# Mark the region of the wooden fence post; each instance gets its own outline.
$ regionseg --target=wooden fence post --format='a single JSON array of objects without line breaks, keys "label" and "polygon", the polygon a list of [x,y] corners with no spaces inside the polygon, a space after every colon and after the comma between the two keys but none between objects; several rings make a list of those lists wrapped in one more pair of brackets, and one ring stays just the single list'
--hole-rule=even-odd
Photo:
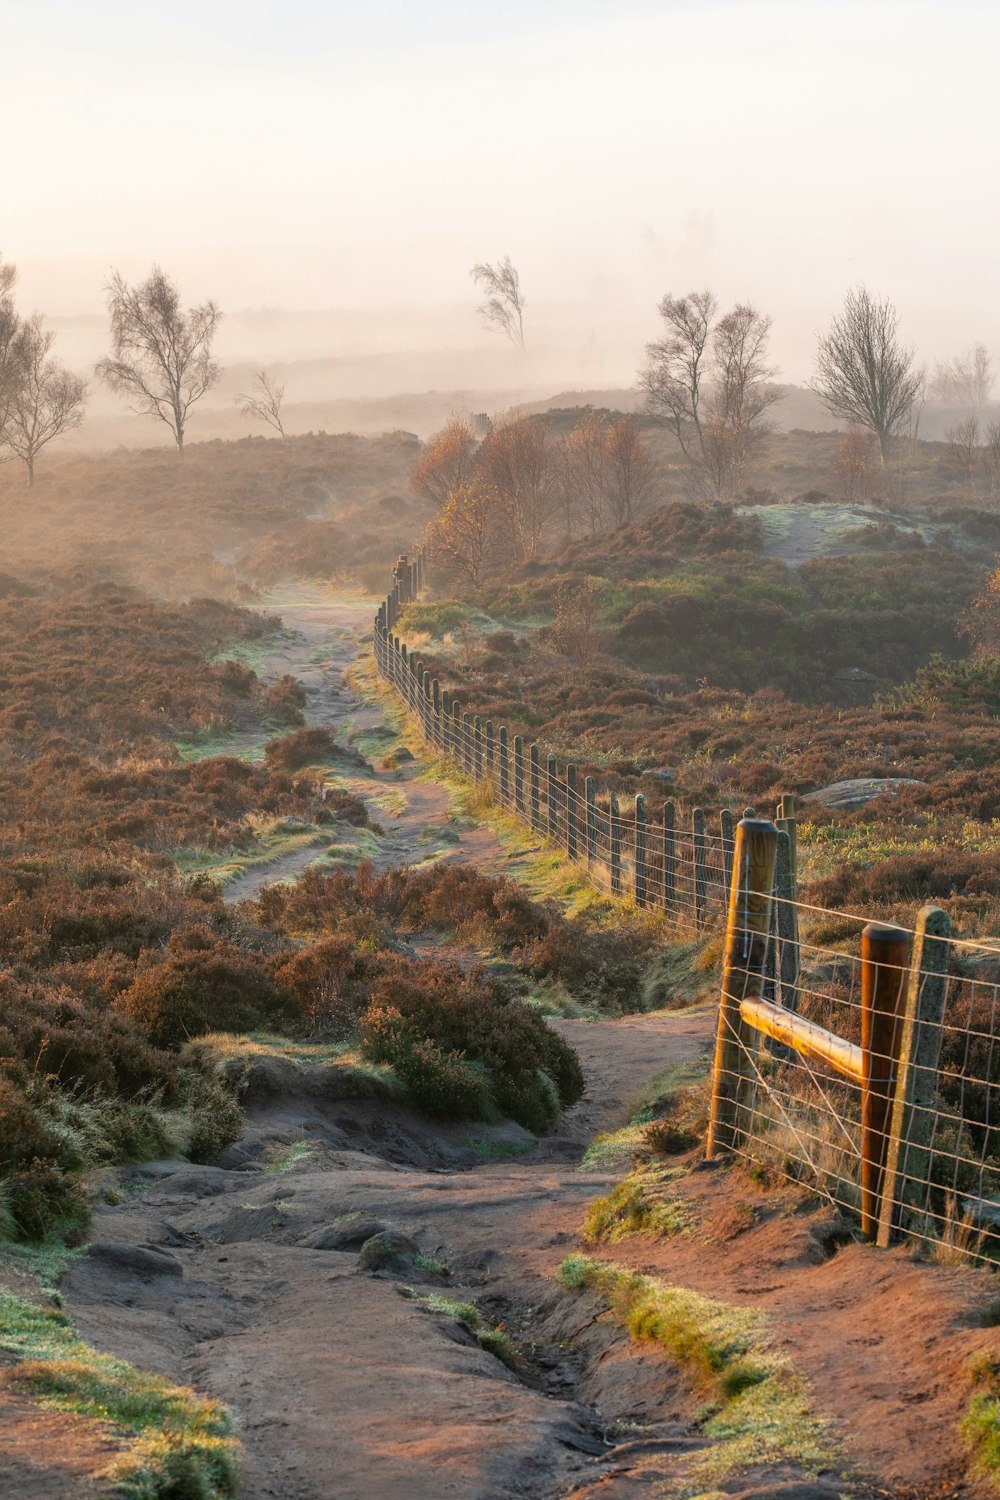
[{"label": "wooden fence post", "polygon": [[514,768],[514,795],[516,812],[523,815],[525,810],[524,787],[524,750],[523,739],[522,735],[516,735],[513,742]]},{"label": "wooden fence post", "polygon": [[611,889],[613,895],[620,896],[622,888],[621,867],[621,823],[618,799],[616,793],[612,792],[610,799],[610,810],[609,817],[611,876]]},{"label": "wooden fence post", "polygon": [[799,1003],[798,987],[799,971],[799,953],[796,909],[794,905],[795,893],[792,875],[790,834],[784,829],[779,829],[775,876],[776,926],[779,954],[779,1002],[786,1009],[797,1011]]},{"label": "wooden fence post", "polygon": [[486,771],[488,779],[492,782],[494,778],[495,766],[495,743],[494,726],[492,720],[487,720],[485,727],[485,743]]},{"label": "wooden fence post", "polygon": [[861,1031],[863,1066],[861,1109],[861,1231],[866,1238],[874,1238],[878,1227],[881,1184],[887,1154],[889,1125],[898,1054],[898,1036],[902,1023],[901,1011],[910,958],[910,936],[903,928],[872,922],[862,930]]},{"label": "wooden fence post", "polygon": [[587,776],[585,784],[586,808],[586,846],[588,862],[592,862],[596,859],[597,845],[596,783],[594,776]]},{"label": "wooden fence post", "polygon": [[509,768],[508,745],[508,730],[506,726],[501,726],[499,730],[499,770],[501,803],[506,809],[509,799]]},{"label": "wooden fence post", "polygon": [[474,772],[477,782],[482,779],[483,771],[483,736],[481,715],[476,715],[474,719]]},{"label": "wooden fence post", "polygon": [[530,823],[533,830],[538,830],[540,823],[540,788],[539,749],[537,744],[533,743],[529,748],[530,812]]},{"label": "wooden fence post", "polygon": [[922,1219],[930,1173],[933,1120],[948,975],[951,923],[947,913],[935,905],[926,905],[919,911],[900,1033],[896,1080],[882,1188],[877,1243],[887,1248],[895,1230]]},{"label": "wooden fence post", "polygon": [[573,763],[568,763],[566,774],[566,792],[567,800],[566,823],[566,838],[567,854],[570,859],[575,859],[578,853],[577,836],[578,828],[577,805],[577,766]]},{"label": "wooden fence post", "polygon": [[671,799],[663,803],[662,822],[663,856],[663,878],[662,901],[664,912],[669,912],[676,900],[676,872],[677,866],[676,843],[676,815],[675,804]]},{"label": "wooden fence post", "polygon": [[729,898],[724,966],[714,1059],[712,1100],[706,1155],[737,1149],[743,1134],[739,1114],[744,1107],[747,1082],[752,1075],[752,1052],[755,1034],[740,1018],[740,1001],[760,996],[769,927],[778,829],[768,820],[742,819],[736,828],[733,875]]},{"label": "wooden fence post", "polygon": [[549,840],[554,840],[557,832],[557,812],[556,807],[557,769],[556,756],[550,752],[547,758],[547,832]]},{"label": "wooden fence post", "polygon": [[703,928],[707,914],[707,892],[706,827],[704,810],[695,807],[692,814],[692,825],[695,921],[699,931]]},{"label": "wooden fence post", "polygon": [[635,799],[635,847],[634,892],[636,904],[641,908],[645,908],[648,903],[647,838],[646,813],[645,796],[639,792]]},{"label": "wooden fence post", "polygon": [[734,845],[734,822],[732,812],[726,809],[721,812],[720,821],[724,887],[726,894],[731,889],[732,876]]}]

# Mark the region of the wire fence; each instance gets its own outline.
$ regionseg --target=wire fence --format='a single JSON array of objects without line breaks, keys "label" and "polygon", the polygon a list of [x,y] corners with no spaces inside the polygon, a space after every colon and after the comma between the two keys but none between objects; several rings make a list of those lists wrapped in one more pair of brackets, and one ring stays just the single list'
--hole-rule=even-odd
[{"label": "wire fence", "polygon": [[[924,907],[910,929],[799,902],[795,891],[796,825],[790,801],[773,824],[749,809],[737,825],[726,810],[710,823],[700,808],[682,829],[672,800],[650,814],[641,795],[625,810],[615,792],[578,779],[577,769],[454,701],[393,630],[402,605],[416,597],[423,577],[420,558],[398,563],[393,590],[378,612],[374,637],[375,662],[434,753],[490,792],[491,799],[582,869],[597,890],[662,915],[670,938],[727,934],[713,1074],[709,1152],[737,1155],[811,1188],[883,1246],[902,1235],[924,1243],[940,1259],[1000,1261],[1000,946],[952,937],[946,912]],[[801,930],[817,917],[855,924],[858,932],[836,949],[810,943]]]}]

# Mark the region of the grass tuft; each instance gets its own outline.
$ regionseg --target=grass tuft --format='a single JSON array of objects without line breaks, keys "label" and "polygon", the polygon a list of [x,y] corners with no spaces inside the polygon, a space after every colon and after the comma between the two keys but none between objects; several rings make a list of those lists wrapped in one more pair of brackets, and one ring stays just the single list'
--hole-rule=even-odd
[{"label": "grass tuft", "polygon": [[64,1313],[0,1293],[0,1345],[20,1357],[10,1376],[17,1384],[47,1406],[101,1424],[123,1442],[123,1451],[114,1459],[106,1477],[114,1483],[116,1494],[131,1500],[222,1500],[238,1493],[237,1448],[230,1415],[222,1404],[157,1374],[141,1371],[127,1362],[96,1351],[80,1339]]},{"label": "grass tuft", "polygon": [[689,1458],[685,1478],[696,1494],[708,1484],[718,1484],[734,1471],[761,1465],[793,1462],[810,1473],[835,1463],[836,1455],[826,1425],[813,1413],[810,1388],[789,1359],[772,1347],[766,1318],[758,1310],[735,1307],[614,1264],[576,1253],[563,1261],[557,1276],[565,1287],[595,1292],[636,1341],[653,1343],[681,1365],[695,1385],[706,1392],[710,1403],[702,1431],[715,1443]]}]

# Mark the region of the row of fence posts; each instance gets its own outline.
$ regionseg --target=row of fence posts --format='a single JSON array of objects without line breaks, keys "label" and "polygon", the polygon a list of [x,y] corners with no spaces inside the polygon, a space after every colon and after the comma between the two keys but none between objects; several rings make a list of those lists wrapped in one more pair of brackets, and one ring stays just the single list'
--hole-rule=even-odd
[{"label": "row of fence posts", "polygon": [[[929,1178],[931,1144],[950,949],[950,919],[944,910],[929,904],[919,911],[915,932],[884,923],[869,922],[861,933],[861,1045],[857,1046],[797,1018],[798,950],[782,857],[794,867],[794,821],[786,805],[776,823],[745,817],[736,828],[713,1077],[707,1154],[742,1152],[749,1144],[745,1122],[752,1117],[751,1099],[762,1032],[779,1058],[788,1047],[825,1060],[861,1086],[860,1180],[862,1232],[886,1247],[898,1229],[923,1227],[919,1199]],[[769,983],[774,994],[775,975],[769,972],[775,920],[781,934],[783,907],[790,912],[783,929],[790,954],[787,980],[781,937],[778,1004],[768,1004]]]},{"label": "row of fence posts", "polygon": [[[394,567],[392,589],[375,616],[376,656],[380,672],[392,683],[428,743],[453,759],[472,780],[489,780],[498,790],[500,803],[593,872],[606,866],[608,887],[614,897],[631,896],[638,907],[675,915],[680,901],[680,852],[683,840],[673,799],[662,802],[659,822],[650,820],[645,795],[638,793],[631,816],[622,809],[617,792],[609,793],[607,812],[599,805],[596,779],[587,775],[580,799],[577,766],[570,762],[561,781],[556,756],[479,716],[465,711],[406,645],[394,628],[405,605],[416,600],[424,582],[424,557],[400,556]],[[798,971],[798,938],[793,902],[796,888],[795,800],[786,795],[778,812],[783,842],[779,852],[778,875],[783,903],[776,906],[776,933],[782,958],[781,982],[786,993],[793,993]],[[690,818],[691,902],[696,931],[705,930],[710,909],[709,833],[705,810],[695,806]],[[715,880],[724,900],[731,884],[734,849],[734,817],[724,809],[718,826],[722,868]],[[631,869],[627,868],[623,853],[631,848]]]},{"label": "row of fence posts", "polygon": [[[428,742],[456,761],[469,777],[496,785],[501,802],[577,860],[596,867],[603,822],[612,895],[624,896],[623,840],[630,833],[633,852],[630,893],[639,907],[673,913],[678,895],[678,828],[674,801],[664,801],[659,825],[649,823],[645,797],[638,793],[631,821],[623,815],[616,792],[610,793],[607,817],[598,806],[595,778],[585,777],[582,803],[578,791],[578,767],[570,762],[561,785],[554,753],[543,758],[540,746],[463,710],[393,630],[404,606],[417,599],[425,578],[423,555],[397,560],[391,590],[375,617],[378,670],[392,682]],[[914,937],[903,929],[872,922],[862,932],[862,1041],[857,1061],[852,1045],[824,1033],[825,1041],[812,1041],[841,1058],[844,1072],[855,1070],[861,1087],[861,1187],[863,1232],[885,1246],[905,1220],[929,1165],[932,1107],[936,1086],[950,934],[949,917],[940,908],[922,908]],[[714,1065],[708,1153],[740,1151],[761,1026],[759,1014],[748,1018],[755,999],[767,1003],[769,1046],[780,1060],[821,1027],[783,1022],[780,1013],[794,1018],[799,1008],[800,960],[797,901],[797,828],[794,796],[784,795],[773,823],[747,808],[738,826],[727,809],[719,818],[723,887],[729,898],[723,976]],[[708,834],[704,810],[695,807],[691,820],[694,919],[699,932],[706,926],[709,907]],[[650,875],[655,839],[662,868],[658,894]]]}]

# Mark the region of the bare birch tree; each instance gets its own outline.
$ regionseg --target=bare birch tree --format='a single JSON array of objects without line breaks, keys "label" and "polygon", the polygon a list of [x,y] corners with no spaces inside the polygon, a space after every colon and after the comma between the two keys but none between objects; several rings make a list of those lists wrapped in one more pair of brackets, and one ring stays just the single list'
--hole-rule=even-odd
[{"label": "bare birch tree", "polygon": [[0,257],[0,446],[4,442],[9,426],[13,405],[21,382],[25,353],[25,338],[23,325],[15,306],[13,292],[17,277],[16,267]]},{"label": "bare birch tree", "polygon": [[647,345],[647,360],[638,380],[645,393],[647,409],[666,418],[700,488],[709,485],[717,496],[733,495],[746,481],[755,456],[772,428],[766,413],[780,397],[766,354],[772,321],[749,304],[738,304],[719,319],[719,303],[708,289],[681,297],[665,296],[658,309],[666,325],[664,337]]},{"label": "bare birch tree", "polygon": [[254,371],[250,393],[238,393],[234,399],[243,415],[259,420],[275,429],[286,443],[288,440],[281,418],[281,408],[285,391],[285,385],[278,386],[264,369]]},{"label": "bare birch tree", "polygon": [[913,368],[913,352],[904,348],[897,339],[898,316],[892,303],[877,301],[862,284],[846,293],[843,312],[833,318],[828,332],[819,339],[815,374],[811,386],[831,415],[871,430],[877,438],[882,465],[887,461],[893,436],[905,424],[918,393],[920,376]]},{"label": "bare birch tree", "polygon": [[984,344],[976,343],[967,350],[947,360],[936,363],[930,387],[932,394],[944,402],[962,407],[979,415],[988,402],[994,381],[993,360]]},{"label": "bare birch tree", "polygon": [[49,357],[55,334],[44,328],[41,316],[36,314],[23,325],[22,350],[20,376],[10,409],[4,443],[25,464],[28,488],[33,485],[35,464],[38,455],[52,440],[80,425],[83,419],[87,388],[86,382]]},{"label": "bare birch tree", "polygon": [[218,382],[222,370],[211,354],[211,347],[222,313],[213,301],[182,311],[178,289],[158,266],[154,266],[149,278],[132,288],[117,271],[107,289],[113,354],[97,363],[96,373],[111,389],[134,399],[133,411],[158,418],[171,429],[179,458],[183,458],[186,424],[190,408]]},{"label": "bare birch tree", "polygon": [[525,345],[523,322],[524,300],[520,289],[519,274],[508,255],[496,263],[477,263],[469,273],[487,298],[479,309],[485,324],[503,333],[513,343],[523,349]]}]

